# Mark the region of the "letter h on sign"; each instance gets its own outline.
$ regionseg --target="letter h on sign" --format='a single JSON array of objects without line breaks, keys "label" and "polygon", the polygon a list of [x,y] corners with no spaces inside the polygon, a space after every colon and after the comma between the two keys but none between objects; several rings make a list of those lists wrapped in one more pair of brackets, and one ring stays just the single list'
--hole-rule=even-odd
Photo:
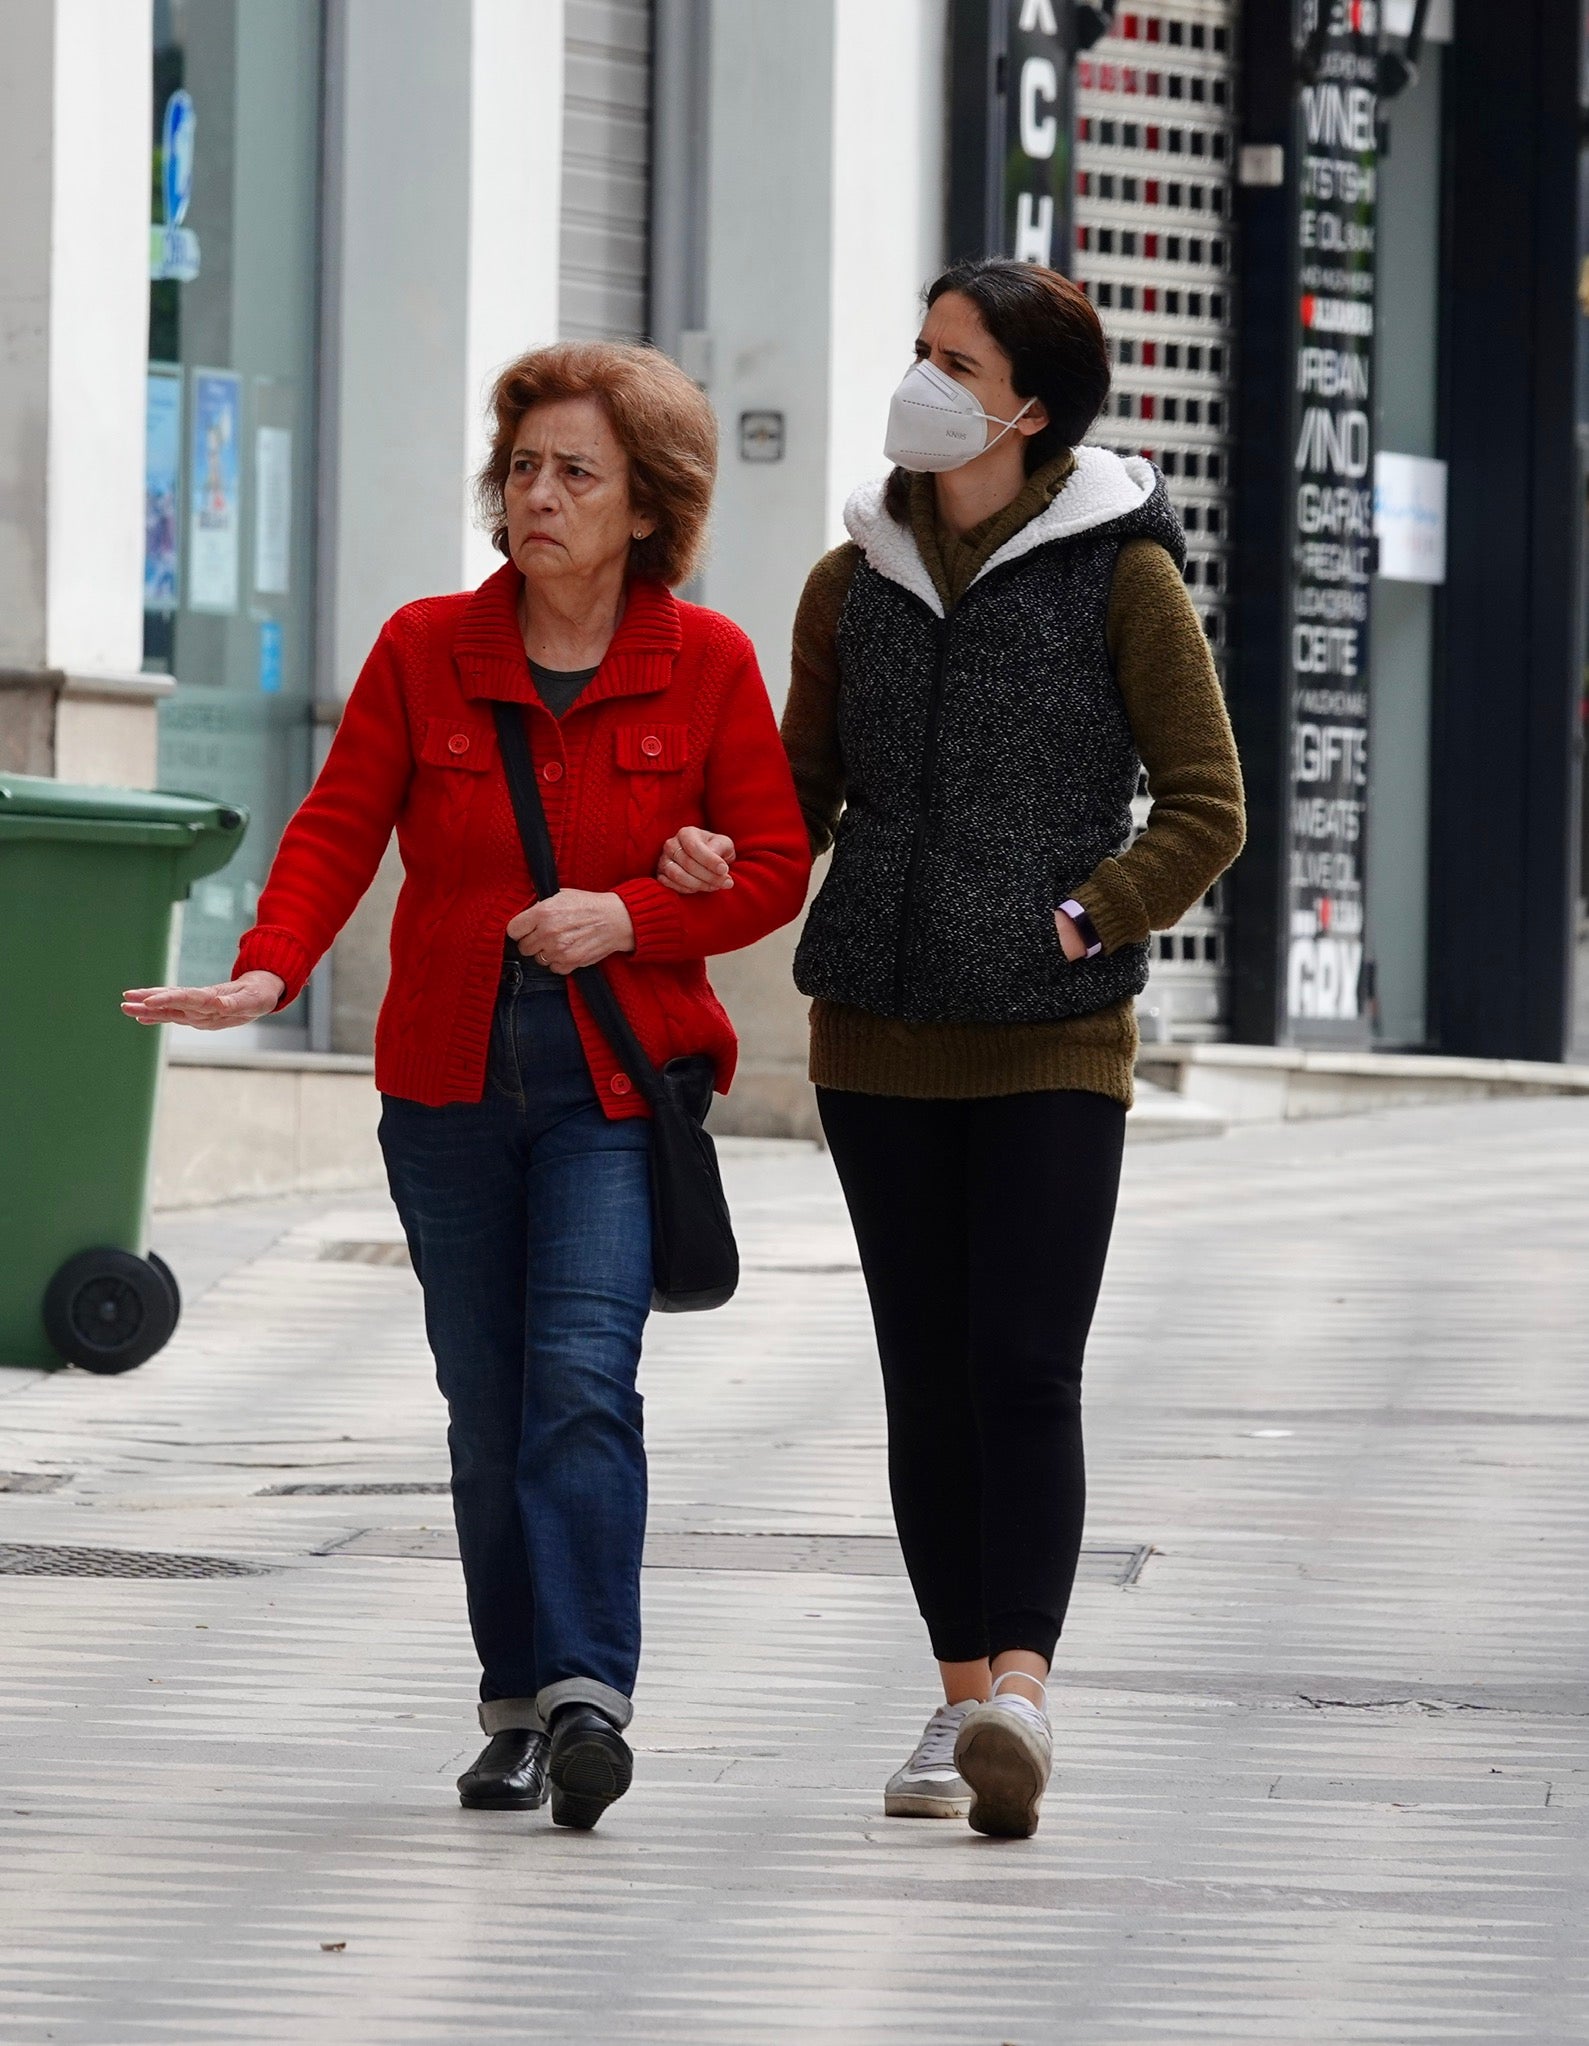
[{"label": "letter h on sign", "polygon": [[1004,0],[1003,126],[1006,141],[1000,165],[1004,187],[1001,247],[1020,260],[1050,265],[1068,262],[1071,152],[1070,64],[1061,39],[1056,0]]},{"label": "letter h on sign", "polygon": [[950,0],[951,72],[949,251],[954,258],[1000,253],[1065,268],[1070,261],[1073,110],[1072,63],[1060,25],[1068,0]]}]

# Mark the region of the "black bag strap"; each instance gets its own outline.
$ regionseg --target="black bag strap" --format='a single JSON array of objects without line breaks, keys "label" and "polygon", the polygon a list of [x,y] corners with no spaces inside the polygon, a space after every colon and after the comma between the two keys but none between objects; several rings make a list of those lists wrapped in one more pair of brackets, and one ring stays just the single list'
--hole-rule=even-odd
[{"label": "black bag strap", "polygon": [[[539,899],[545,901],[560,892],[555,854],[538,785],[524,711],[518,704],[497,700],[492,707],[510,798],[529,870]],[[572,975],[607,1043],[654,1110],[666,1097],[661,1075],[643,1048],[600,965],[576,969]]]}]

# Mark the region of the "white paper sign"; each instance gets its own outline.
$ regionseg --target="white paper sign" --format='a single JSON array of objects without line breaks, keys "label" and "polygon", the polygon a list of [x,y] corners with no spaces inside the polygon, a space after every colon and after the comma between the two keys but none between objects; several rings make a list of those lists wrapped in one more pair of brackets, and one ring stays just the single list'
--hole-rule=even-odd
[{"label": "white paper sign", "polygon": [[1438,460],[1381,451],[1375,458],[1375,530],[1379,543],[1379,576],[1386,580],[1438,585],[1446,581],[1446,530],[1447,464]]},{"label": "white paper sign", "polygon": [[257,595],[287,596],[290,574],[292,432],[287,427],[263,426],[256,429],[255,481],[254,586]]}]

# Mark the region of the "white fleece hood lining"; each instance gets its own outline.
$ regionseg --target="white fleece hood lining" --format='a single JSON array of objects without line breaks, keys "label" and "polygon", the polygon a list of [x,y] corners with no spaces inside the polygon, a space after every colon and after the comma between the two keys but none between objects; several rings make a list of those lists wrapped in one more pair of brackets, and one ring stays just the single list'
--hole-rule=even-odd
[{"label": "white fleece hood lining", "polygon": [[[1121,457],[1106,449],[1082,446],[1075,449],[1076,467],[1050,504],[990,557],[973,581],[1043,545],[1074,536],[1118,520],[1146,504],[1158,483],[1152,464],[1140,457]],[[884,508],[885,480],[879,479],[860,486],[847,501],[844,514],[846,528],[874,571],[920,598],[935,616],[944,616],[943,603],[919,553],[911,527],[897,523]]]}]

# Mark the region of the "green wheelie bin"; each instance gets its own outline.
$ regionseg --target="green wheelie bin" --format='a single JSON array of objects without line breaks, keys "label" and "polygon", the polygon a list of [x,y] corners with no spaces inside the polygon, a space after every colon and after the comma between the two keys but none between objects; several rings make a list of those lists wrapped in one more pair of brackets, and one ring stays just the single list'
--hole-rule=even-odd
[{"label": "green wheelie bin", "polygon": [[234,806],[179,795],[64,785],[51,780],[0,773],[0,1365],[45,1367],[70,1362],[103,1373],[125,1371],[152,1356],[169,1339],[181,1310],[176,1281],[161,1261],[146,1256],[149,1167],[162,1033],[121,1016],[118,1005],[125,988],[161,984],[168,976],[173,909],[196,880],[225,866],[244,837],[247,814]]}]

